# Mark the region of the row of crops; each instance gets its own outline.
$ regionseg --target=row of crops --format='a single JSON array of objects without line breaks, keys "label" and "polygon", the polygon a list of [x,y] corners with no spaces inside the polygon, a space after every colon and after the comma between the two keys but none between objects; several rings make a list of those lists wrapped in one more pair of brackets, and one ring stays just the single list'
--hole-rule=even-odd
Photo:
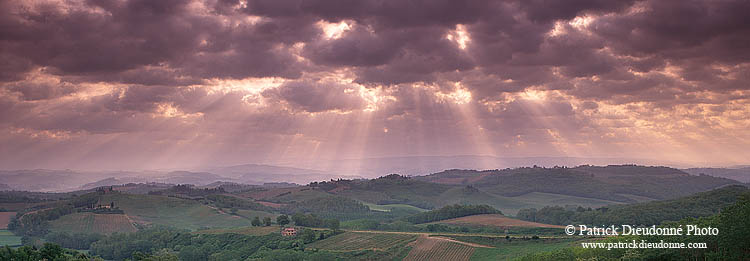
[{"label": "row of crops", "polygon": [[348,232],[324,240],[318,241],[309,246],[313,248],[338,251],[350,251],[366,249],[377,249],[384,250],[396,246],[402,246],[416,239],[416,235],[402,234],[378,233]]},{"label": "row of crops", "polygon": [[121,214],[104,214],[82,213],[77,213],[64,216],[59,219],[51,223],[54,230],[72,232],[97,233],[103,233],[107,234],[115,232],[133,232],[137,230],[126,216]]},{"label": "row of crops", "polygon": [[414,261],[429,260],[431,261],[436,260],[469,260],[474,252],[475,248],[473,247],[453,242],[429,238],[420,238],[404,260]]}]

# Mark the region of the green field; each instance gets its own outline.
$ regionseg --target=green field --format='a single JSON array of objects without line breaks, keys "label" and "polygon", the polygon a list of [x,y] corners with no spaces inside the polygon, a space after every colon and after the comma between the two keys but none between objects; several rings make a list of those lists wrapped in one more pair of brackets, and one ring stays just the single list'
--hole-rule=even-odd
[{"label": "green field", "polygon": [[304,189],[306,190],[295,191],[275,197],[264,199],[267,201],[281,203],[300,202],[311,199],[325,197],[332,197],[334,196],[324,191],[309,189]]},{"label": "green field", "polygon": [[[428,198],[420,197],[416,197],[437,207],[455,204],[484,204],[492,206],[501,211],[507,215],[515,215],[520,209],[527,208],[541,208],[545,206],[554,206],[577,205],[594,208],[614,204],[621,204],[621,202],[557,194],[534,192],[525,194],[520,196],[509,197],[491,193],[481,190],[469,190],[464,187],[455,187],[448,189],[437,195]],[[411,211],[427,211],[424,209],[406,204],[394,204],[380,205],[373,203],[390,198],[387,193],[363,190],[350,190],[336,193],[339,195],[357,199],[374,211],[382,211],[387,212],[391,211],[395,208]],[[317,192],[298,193],[281,197],[286,199],[293,198],[298,199],[322,196]]]},{"label": "green field", "polygon": [[274,233],[280,232],[280,226],[261,226],[259,227],[243,227],[231,228],[213,229],[201,230],[192,232],[198,234],[221,234],[230,233],[248,235],[252,235],[259,236]]},{"label": "green field", "polygon": [[76,213],[63,216],[56,220],[50,222],[50,227],[52,231],[56,231],[76,233],[93,233],[110,234],[116,232],[134,232],[138,230],[131,222],[126,215],[120,214],[97,214],[85,212],[83,213]]},{"label": "green field", "polygon": [[518,209],[528,207],[528,203],[522,202],[516,198],[502,196],[489,193],[479,190],[467,190],[462,187],[450,189],[441,194],[435,201],[441,206],[456,204],[468,205],[466,204],[477,205],[485,204],[492,206],[506,214],[512,214],[518,211]]},{"label": "green field", "polygon": [[561,206],[570,205],[579,205],[585,207],[593,207],[591,208],[600,207],[605,205],[618,204],[622,204],[622,202],[581,197],[558,194],[537,192],[534,192],[511,198],[530,204],[533,204],[543,206],[552,206],[557,205]]},{"label": "green field", "polygon": [[[201,228],[213,228],[251,226],[251,220],[247,218],[226,213],[202,204],[198,201],[182,199],[164,196],[149,195],[120,194],[116,193],[103,195],[101,201],[104,202],[115,202],[115,205],[121,209],[136,222],[148,224],[158,224],[194,230]],[[247,213],[243,211],[238,211],[239,214],[250,216],[259,215],[257,212]]]},{"label": "green field", "polygon": [[21,237],[15,235],[11,232],[3,229],[4,230],[0,230],[0,246],[20,246],[21,244]]},{"label": "green field", "polygon": [[574,239],[556,238],[539,239],[535,240],[529,239],[514,238],[509,241],[502,237],[497,238],[474,236],[447,236],[453,239],[465,242],[490,246],[493,248],[477,248],[471,257],[471,260],[508,260],[523,256],[532,253],[552,251],[572,246],[579,242]]},{"label": "green field", "polygon": [[395,246],[403,246],[417,238],[416,235],[405,234],[383,233],[349,232],[348,232],[319,241],[317,241],[309,245],[309,247],[314,248],[335,251],[375,250],[385,250]]},{"label": "green field", "polygon": [[[257,216],[258,217],[262,220],[265,217],[269,217],[275,222],[276,218],[280,214],[275,214],[263,211],[251,210],[242,209],[238,209],[236,213],[236,215],[247,219],[252,219]],[[223,210],[226,212],[230,212],[230,210],[226,209]]]},{"label": "green field", "polygon": [[362,203],[367,206],[372,210],[374,211],[391,212],[395,210],[400,210],[414,212],[420,212],[429,211],[426,209],[424,209],[409,205],[403,204],[393,204],[379,205],[371,203],[363,202]]}]

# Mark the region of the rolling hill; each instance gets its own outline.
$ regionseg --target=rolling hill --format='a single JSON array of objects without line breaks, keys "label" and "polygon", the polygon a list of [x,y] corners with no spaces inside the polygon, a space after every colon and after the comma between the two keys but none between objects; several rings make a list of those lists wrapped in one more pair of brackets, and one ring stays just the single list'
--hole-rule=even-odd
[{"label": "rolling hill", "polygon": [[750,167],[741,167],[737,168],[693,168],[682,170],[693,175],[700,175],[702,174],[711,176],[731,179],[746,183],[750,183]]},{"label": "rolling hill", "polygon": [[515,219],[498,214],[481,214],[479,215],[474,215],[438,221],[433,223],[464,225],[478,225],[485,226],[508,227],[517,227],[540,228],[563,228],[563,226],[546,224]]},{"label": "rolling hill", "polygon": [[586,209],[582,208],[572,209],[556,206],[539,209],[524,209],[519,212],[518,217],[523,220],[562,225],[567,224],[619,224],[654,225],[669,221],[675,221],[687,218],[694,218],[710,216],[718,213],[723,208],[733,204],[741,197],[750,197],[750,189],[741,185],[732,185],[713,190],[675,199],[628,204],[612,205],[596,209]]},{"label": "rolling hill", "polygon": [[239,226],[251,226],[251,220],[240,216],[232,215],[220,211],[197,201],[157,195],[142,195],[117,193],[103,195],[100,200],[102,202],[113,202],[129,216],[135,223],[150,224],[157,224],[194,230],[205,227],[210,228],[232,227]]},{"label": "rolling hill", "polygon": [[521,196],[529,193],[540,192],[611,201],[630,203],[637,202],[636,198],[659,199],[669,199],[709,190],[726,185],[739,184],[736,180],[706,176],[694,176],[677,169],[665,167],[650,167],[630,165],[612,165],[603,167],[593,166],[581,166],[573,168],[543,168],[539,167],[481,171],[469,170],[449,170],[425,176],[418,176],[413,179],[434,183],[460,185],[470,185],[478,189],[490,193],[510,197]]}]

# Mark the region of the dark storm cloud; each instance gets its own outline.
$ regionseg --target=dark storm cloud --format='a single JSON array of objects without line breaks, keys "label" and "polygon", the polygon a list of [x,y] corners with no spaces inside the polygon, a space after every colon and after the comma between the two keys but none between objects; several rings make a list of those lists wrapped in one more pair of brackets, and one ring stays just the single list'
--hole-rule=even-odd
[{"label": "dark storm cloud", "polygon": [[[188,7],[191,1],[128,1],[124,2],[90,1],[90,6],[71,5],[63,8],[64,3],[54,2],[29,8],[20,3],[10,4],[4,11],[1,29],[3,56],[7,56],[14,66],[16,75],[6,75],[9,71],[4,71],[3,78],[15,78],[32,67],[24,64],[32,63],[37,66],[49,66],[56,74],[63,75],[101,76],[94,78],[102,80],[103,75],[111,77],[108,81],[121,81],[133,83],[155,83],[160,84],[183,83],[185,78],[200,78],[227,77],[236,78],[272,76],[299,77],[300,71],[295,66],[296,61],[283,45],[307,40],[318,33],[310,19],[266,19],[254,24],[224,25],[219,17],[205,16]],[[172,71],[158,79],[149,75],[154,69],[144,70],[144,66],[159,67],[167,66]],[[143,71],[146,80],[135,80],[131,72]]]},{"label": "dark storm cloud", "polygon": [[[179,137],[208,135],[211,143],[267,147],[266,141],[281,141],[316,127],[304,126],[339,122],[358,122],[346,128],[369,127],[383,148],[399,147],[415,136],[450,139],[457,144],[484,133],[497,143],[556,142],[614,141],[624,145],[638,130],[628,112],[667,134],[680,136],[675,125],[664,124],[665,119],[682,119],[700,127],[694,134],[700,136],[720,128],[741,128],[750,90],[750,5],[749,1],[601,0],[462,1],[448,0],[287,0],[147,0],[29,1],[0,1],[0,134],[55,136],[57,132],[70,134],[123,135],[129,140],[142,139],[143,144],[164,142],[165,137],[148,133],[191,129]],[[329,139],[327,127],[311,137],[294,137],[313,143]],[[329,36],[331,25],[345,22],[347,29]],[[713,122],[717,121],[741,121],[729,127]],[[431,153],[408,148],[410,153]],[[744,134],[724,131],[739,138]]]},{"label": "dark storm cloud", "polygon": [[297,108],[309,112],[319,112],[335,110],[345,112],[364,108],[365,103],[356,89],[352,89],[340,84],[335,83],[305,82],[290,82],[282,85],[277,88],[267,90],[263,92],[263,96],[284,101],[290,104],[293,108]]},{"label": "dark storm cloud", "polygon": [[569,20],[585,12],[595,14],[621,11],[631,6],[637,0],[547,0],[529,0],[527,1],[519,1],[522,10],[526,12],[527,16],[533,21],[548,22],[556,20]]},{"label": "dark storm cloud", "polygon": [[15,82],[4,85],[0,88],[4,88],[11,92],[20,94],[20,98],[27,101],[42,100],[58,98],[75,92],[79,90],[78,86],[67,82],[47,81],[24,81],[20,82]]},{"label": "dark storm cloud", "polygon": [[[201,79],[277,76],[298,79],[309,68],[292,54],[292,45],[305,42],[301,55],[317,65],[332,68],[354,67],[358,83],[395,84],[438,80],[440,73],[478,68],[484,72],[516,81],[521,85],[554,84],[558,79],[529,71],[548,71],[550,67],[559,67],[563,76],[574,78],[609,74],[619,66],[642,72],[663,68],[667,61],[678,66],[709,63],[736,64],[748,61],[748,18],[743,12],[749,4],[741,1],[602,1],[592,0],[568,1],[313,1],[249,1],[244,5],[238,1],[219,0],[196,2],[184,0],[154,1],[133,0],[124,2],[88,1],[86,5],[52,2],[29,7],[22,3],[9,2],[3,3],[2,36],[3,55],[9,68],[3,71],[2,78],[18,80],[21,74],[36,66],[48,66],[50,72],[66,76],[77,75],[89,80],[151,85],[182,85],[200,83]],[[320,20],[335,22],[348,20],[352,28],[337,39],[326,39],[316,24]],[[548,35],[555,25],[581,15],[597,17],[583,32],[563,22],[565,33],[553,36]],[[465,51],[444,37],[460,24],[465,25],[470,38]],[[711,80],[714,71],[694,67],[683,72],[688,80]],[[254,22],[248,22],[242,16],[257,15]],[[201,3],[210,9],[203,9],[195,3]],[[602,52],[605,47],[613,52]]]},{"label": "dark storm cloud", "polygon": [[262,0],[250,0],[242,11],[255,15],[273,17],[281,17],[311,15],[329,21],[339,21],[345,19],[350,19],[373,26],[375,29],[441,25],[449,28],[456,24],[467,23],[479,19],[481,15],[492,15],[492,7],[495,1],[479,0],[462,1],[440,0],[393,1],[358,1],[336,0],[298,0],[284,1]]}]

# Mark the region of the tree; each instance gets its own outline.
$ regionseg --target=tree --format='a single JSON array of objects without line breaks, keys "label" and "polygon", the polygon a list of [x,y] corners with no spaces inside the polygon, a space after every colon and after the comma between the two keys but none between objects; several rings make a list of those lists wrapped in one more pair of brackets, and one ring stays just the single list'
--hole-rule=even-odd
[{"label": "tree", "polygon": [[277,217],[276,221],[280,226],[284,226],[290,223],[289,217],[286,215],[281,215]]},{"label": "tree", "polygon": [[326,227],[330,228],[335,231],[339,231],[338,230],[340,227],[340,221],[337,219],[326,219]]},{"label": "tree", "polygon": [[718,216],[718,227],[720,232],[718,238],[720,250],[724,256],[728,259],[745,260],[750,257],[750,240],[748,240],[750,233],[750,219],[747,218],[750,216],[750,196],[742,196],[735,205],[724,208]]},{"label": "tree", "polygon": [[261,222],[259,218],[259,217],[256,216],[251,222],[252,226],[261,226],[262,223]]},{"label": "tree", "polygon": [[271,218],[269,217],[264,217],[263,220],[263,224],[266,226],[271,226],[272,222]]},{"label": "tree", "polygon": [[172,251],[169,249],[161,249],[150,255],[141,253],[139,252],[134,253],[133,258],[137,261],[178,261],[179,259],[177,255],[174,251]]},{"label": "tree", "polygon": [[315,232],[311,229],[304,229],[302,233],[301,237],[304,243],[309,243],[315,241],[316,237],[316,236]]}]

